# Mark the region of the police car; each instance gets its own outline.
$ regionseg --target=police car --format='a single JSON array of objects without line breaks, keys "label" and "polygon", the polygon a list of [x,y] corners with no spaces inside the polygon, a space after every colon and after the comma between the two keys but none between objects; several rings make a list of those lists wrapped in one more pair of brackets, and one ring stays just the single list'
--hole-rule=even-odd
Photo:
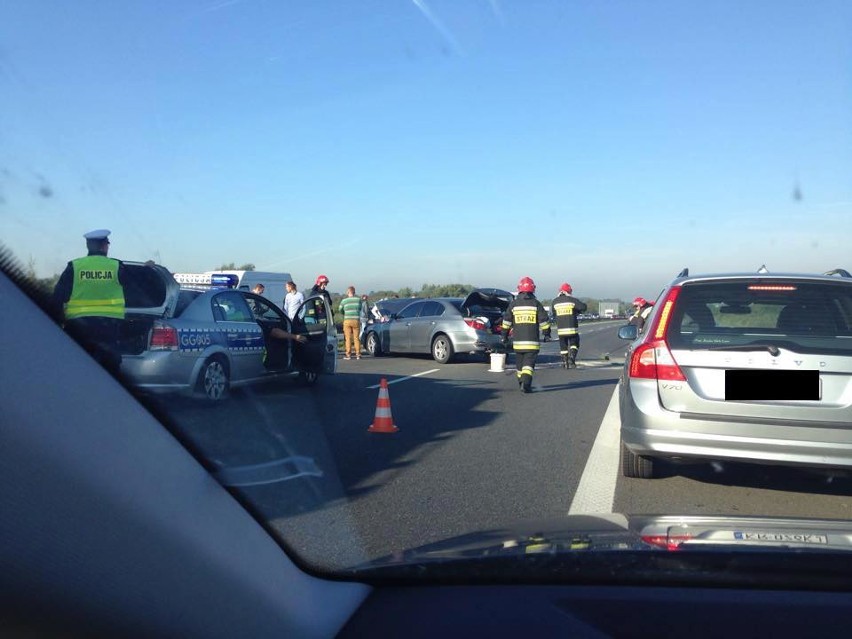
[{"label": "police car", "polygon": [[[330,308],[322,296],[309,297],[301,306],[292,321],[270,300],[243,290],[235,290],[236,278],[231,274],[214,274],[208,286],[181,287],[166,268],[130,262],[124,262],[127,275],[125,285],[126,315],[119,346],[122,355],[121,372],[125,380],[137,390],[154,393],[176,392],[201,396],[211,401],[224,399],[232,387],[261,382],[280,377],[298,375],[305,383],[316,383],[319,374],[336,372],[337,338]],[[269,336],[274,327],[307,338],[303,343]]]}]

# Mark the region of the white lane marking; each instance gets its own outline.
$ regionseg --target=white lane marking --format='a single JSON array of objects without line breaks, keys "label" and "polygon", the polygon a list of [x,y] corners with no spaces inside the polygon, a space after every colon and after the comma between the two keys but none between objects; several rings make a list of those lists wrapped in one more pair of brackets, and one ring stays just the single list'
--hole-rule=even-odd
[{"label": "white lane marking", "polygon": [[611,513],[613,507],[620,453],[620,420],[618,402],[618,387],[617,385],[604,416],[569,510],[568,514]]},{"label": "white lane marking", "polygon": [[[388,385],[390,385],[432,373],[439,371],[441,369],[432,369],[427,371],[422,372],[412,375],[400,378],[395,379],[387,382]],[[376,389],[380,387],[380,384],[376,384],[365,388],[369,389]]]}]

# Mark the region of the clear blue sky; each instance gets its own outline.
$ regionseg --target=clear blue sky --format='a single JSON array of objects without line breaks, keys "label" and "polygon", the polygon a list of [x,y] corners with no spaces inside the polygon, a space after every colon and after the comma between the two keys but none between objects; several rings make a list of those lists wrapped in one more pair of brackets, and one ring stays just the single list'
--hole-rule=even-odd
[{"label": "clear blue sky", "polygon": [[322,271],[331,277],[333,291],[352,283],[361,290],[455,282],[511,288],[523,274],[535,278],[544,297],[567,279],[581,296],[652,296],[685,265],[694,272],[754,269],[763,264],[776,271],[852,268],[852,1],[700,1],[372,0],[357,1],[211,0],[83,1],[7,0],[0,5],[0,227],[4,244],[46,276],[84,252],[83,232],[104,226],[113,230],[112,255],[125,259],[156,259],[174,271],[202,271],[226,262],[253,262],[261,270],[288,270],[303,287]]}]

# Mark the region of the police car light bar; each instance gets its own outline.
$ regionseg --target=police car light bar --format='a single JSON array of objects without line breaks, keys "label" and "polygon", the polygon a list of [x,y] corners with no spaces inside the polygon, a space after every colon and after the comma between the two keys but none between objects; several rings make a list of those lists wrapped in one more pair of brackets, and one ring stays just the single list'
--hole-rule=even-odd
[{"label": "police car light bar", "polygon": [[238,276],[233,274],[211,274],[211,286],[217,288],[236,288],[239,281]]},{"label": "police car light bar", "polygon": [[175,273],[173,275],[176,282],[183,286],[221,288],[236,288],[240,279],[234,274],[214,273]]}]

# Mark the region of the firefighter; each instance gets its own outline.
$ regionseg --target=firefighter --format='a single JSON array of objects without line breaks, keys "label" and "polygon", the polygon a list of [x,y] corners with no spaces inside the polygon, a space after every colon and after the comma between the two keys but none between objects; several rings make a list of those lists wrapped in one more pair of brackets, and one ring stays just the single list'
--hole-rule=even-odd
[{"label": "firefighter", "polygon": [[550,325],[547,313],[538,299],[534,296],[535,284],[531,278],[523,276],[518,285],[518,294],[507,309],[503,318],[502,344],[505,348],[508,343],[508,335],[511,328],[513,335],[513,349],[515,353],[518,383],[523,393],[530,393],[536,358],[540,349],[539,331],[548,329]]},{"label": "firefighter", "polygon": [[641,297],[636,297],[633,302],[634,312],[631,316],[628,323],[638,326],[639,332],[641,332],[654,304]]},{"label": "firefighter", "polygon": [[560,287],[557,297],[552,300],[551,307],[556,324],[563,369],[576,368],[576,358],[579,350],[580,340],[577,315],[587,310],[587,305],[578,299],[572,296],[573,290],[570,284],[564,282]]}]

